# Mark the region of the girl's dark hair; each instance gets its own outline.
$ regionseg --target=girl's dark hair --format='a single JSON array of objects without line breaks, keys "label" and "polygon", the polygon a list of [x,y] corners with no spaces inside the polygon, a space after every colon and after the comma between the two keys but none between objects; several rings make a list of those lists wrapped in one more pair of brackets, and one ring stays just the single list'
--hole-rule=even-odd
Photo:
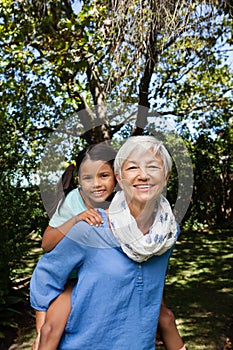
[{"label": "girl's dark hair", "polygon": [[107,162],[113,169],[114,159],[115,161],[116,151],[106,142],[101,142],[103,143],[95,144],[91,145],[80,151],[75,161],[76,165],[72,164],[67,167],[62,176],[58,184],[57,189],[57,194],[56,199],[51,212],[50,217],[54,213],[59,203],[59,209],[69,192],[78,187],[77,186],[77,178],[82,162],[88,159],[95,161],[101,160]]}]

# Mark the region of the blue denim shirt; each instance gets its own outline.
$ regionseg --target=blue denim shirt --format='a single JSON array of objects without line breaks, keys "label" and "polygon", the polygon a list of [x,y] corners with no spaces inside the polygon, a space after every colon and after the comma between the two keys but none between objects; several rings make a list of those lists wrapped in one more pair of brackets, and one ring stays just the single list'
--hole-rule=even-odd
[{"label": "blue denim shirt", "polygon": [[155,350],[155,336],[159,314],[166,272],[171,249],[160,256],[155,256],[143,263],[137,263],[129,259],[122,251],[108,226],[106,217],[103,213],[104,223],[101,227],[90,226],[85,222],[78,222],[57,246],[50,252],[45,254],[39,261],[33,273],[30,286],[31,306],[37,310],[46,311],[53,299],[57,297],[63,290],[69,274],[74,268],[78,268],[78,283],[74,286],[71,299],[72,309],[62,338],[58,349],[67,350]]}]

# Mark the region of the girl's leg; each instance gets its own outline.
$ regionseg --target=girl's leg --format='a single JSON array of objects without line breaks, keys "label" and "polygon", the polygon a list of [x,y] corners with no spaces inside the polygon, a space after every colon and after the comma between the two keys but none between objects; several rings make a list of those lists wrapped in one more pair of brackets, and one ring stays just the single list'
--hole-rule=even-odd
[{"label": "girl's leg", "polygon": [[46,316],[46,312],[40,311],[36,311],[36,338],[33,343],[32,348],[32,350],[38,350],[40,339],[40,331],[42,327],[45,322]]},{"label": "girl's leg", "polygon": [[45,322],[41,329],[40,334],[39,350],[56,350],[59,343],[61,337],[63,333],[70,313],[71,307],[71,294],[73,287],[72,285],[67,285],[63,293],[58,296],[53,302],[50,306],[47,312]]},{"label": "girl's leg", "polygon": [[160,314],[158,324],[158,328],[163,340],[164,345],[167,350],[185,350],[184,344],[176,326],[175,319],[174,315],[170,309],[168,309],[162,302],[161,307]]}]

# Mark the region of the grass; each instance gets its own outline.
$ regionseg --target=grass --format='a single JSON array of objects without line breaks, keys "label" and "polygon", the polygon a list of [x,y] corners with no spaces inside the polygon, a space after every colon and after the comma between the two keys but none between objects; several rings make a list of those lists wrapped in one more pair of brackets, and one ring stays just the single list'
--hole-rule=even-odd
[{"label": "grass", "polygon": [[[172,310],[176,317],[178,328],[188,349],[189,350],[228,350],[233,349],[229,342],[233,340],[232,334],[233,329],[228,327],[233,320],[233,230],[216,231],[196,232],[183,232],[176,247],[173,252],[170,262],[170,268],[166,283],[165,298],[166,303]],[[26,328],[22,327],[19,328],[18,337],[9,350],[31,350],[31,344],[35,334],[32,321]],[[162,350],[164,347],[157,347],[157,350]]]},{"label": "grass", "polygon": [[233,238],[232,231],[228,230],[223,231],[194,232],[189,232],[183,233],[174,251],[170,261],[170,268],[167,280],[165,297],[167,305],[172,309],[176,316],[178,327],[185,343],[190,350],[221,350],[225,348],[231,349],[228,340],[228,348],[226,345],[229,330],[227,329],[232,320],[233,314]]}]

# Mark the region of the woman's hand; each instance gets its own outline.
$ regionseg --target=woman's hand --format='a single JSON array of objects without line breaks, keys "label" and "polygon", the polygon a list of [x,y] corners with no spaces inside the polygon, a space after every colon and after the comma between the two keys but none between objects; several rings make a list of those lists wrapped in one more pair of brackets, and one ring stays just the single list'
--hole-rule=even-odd
[{"label": "woman's hand", "polygon": [[81,221],[85,221],[89,224],[91,225],[98,226],[102,225],[104,221],[103,220],[103,219],[96,209],[89,209],[77,215],[76,216],[76,222]]}]

